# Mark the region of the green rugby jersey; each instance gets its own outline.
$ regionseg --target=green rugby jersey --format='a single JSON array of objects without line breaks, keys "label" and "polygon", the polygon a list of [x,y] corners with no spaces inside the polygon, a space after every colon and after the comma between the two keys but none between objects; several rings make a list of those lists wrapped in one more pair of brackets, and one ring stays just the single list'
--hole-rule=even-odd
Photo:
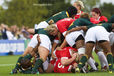
[{"label": "green rugby jersey", "polygon": [[56,14],[54,14],[54,15],[45,21],[49,24],[55,23],[59,20],[66,18],[70,17],[69,16],[68,12],[67,11],[63,11],[61,12],[60,12]]},{"label": "green rugby jersey", "polygon": [[91,23],[89,19],[85,18],[80,18],[76,20],[70,25],[71,26],[67,29],[69,30],[78,26],[86,26],[93,25],[95,24]]},{"label": "green rugby jersey", "polygon": [[108,21],[108,23],[114,23],[114,15],[112,15]]},{"label": "green rugby jersey", "polygon": [[109,32],[113,31],[112,30],[112,23],[104,23],[100,24],[94,24],[94,26],[92,25],[87,26],[88,29],[95,26],[102,26]]},{"label": "green rugby jersey", "polygon": [[[112,23],[104,23],[100,25],[102,26],[109,32],[113,31],[112,30]],[[96,24],[99,25],[101,24]]]},{"label": "green rugby jersey", "polygon": [[42,34],[47,35],[50,39],[52,42],[54,40],[56,36],[53,36],[48,33],[46,29],[45,31],[45,28],[41,29],[38,29],[37,35],[38,34]]}]

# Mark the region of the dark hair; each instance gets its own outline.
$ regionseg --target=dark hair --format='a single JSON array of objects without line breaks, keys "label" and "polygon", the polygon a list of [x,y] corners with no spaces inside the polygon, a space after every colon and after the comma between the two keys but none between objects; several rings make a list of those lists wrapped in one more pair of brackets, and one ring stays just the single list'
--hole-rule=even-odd
[{"label": "dark hair", "polygon": [[92,12],[94,12],[100,15],[101,17],[101,12],[99,8],[94,8],[93,7]]},{"label": "dark hair", "polygon": [[89,19],[90,17],[88,13],[82,13],[80,16],[80,18],[85,18]]},{"label": "dark hair", "polygon": [[73,6],[69,7],[66,11],[68,12],[69,16],[69,17],[73,17],[72,16],[77,14],[77,9]]},{"label": "dark hair", "polygon": [[31,59],[23,58],[22,59],[20,62],[22,68],[26,69],[30,67],[31,65],[32,67],[32,64],[30,60]]}]

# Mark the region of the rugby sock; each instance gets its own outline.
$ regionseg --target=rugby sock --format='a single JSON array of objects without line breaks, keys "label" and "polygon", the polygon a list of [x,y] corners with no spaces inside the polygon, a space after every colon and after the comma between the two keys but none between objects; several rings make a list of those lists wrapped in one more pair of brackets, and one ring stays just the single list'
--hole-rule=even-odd
[{"label": "rugby sock", "polygon": [[107,57],[109,68],[109,70],[112,70],[113,66],[113,58],[111,53],[109,53],[108,52]]},{"label": "rugby sock", "polygon": [[106,58],[106,57],[102,51],[99,51],[97,54],[99,58],[101,65],[101,67],[107,66],[108,68],[108,62]]},{"label": "rugby sock", "polygon": [[27,54],[27,55],[22,58],[24,58],[31,59],[32,57],[32,55],[31,54]]},{"label": "rugby sock", "polygon": [[97,67],[95,66],[95,62],[93,58],[90,57],[87,62],[88,62],[88,63],[91,67],[92,68],[95,70],[97,70]]},{"label": "rugby sock", "polygon": [[80,69],[84,66],[88,59],[87,56],[82,56],[82,59],[81,57],[80,61],[78,65],[79,69]]},{"label": "rugby sock", "polygon": [[37,59],[33,68],[32,71],[37,72],[37,69],[42,66],[43,62],[43,60],[39,59]]}]

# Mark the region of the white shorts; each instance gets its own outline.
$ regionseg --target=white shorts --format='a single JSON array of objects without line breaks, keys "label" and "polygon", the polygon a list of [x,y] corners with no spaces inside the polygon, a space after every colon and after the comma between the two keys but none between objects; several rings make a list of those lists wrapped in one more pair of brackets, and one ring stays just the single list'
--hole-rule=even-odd
[{"label": "white shorts", "polygon": [[72,32],[67,35],[66,34],[66,39],[67,43],[72,47],[76,42],[75,41],[81,34],[83,37],[83,31],[82,30],[80,31],[76,31]]},{"label": "white shorts", "polygon": [[[52,45],[51,47],[51,42],[48,36],[43,34],[39,34],[39,35],[41,41],[40,46],[42,46],[46,48],[50,51],[51,51]],[[36,45],[38,44],[37,37],[38,34],[35,34],[28,45],[29,46],[35,48]]]},{"label": "white shorts", "polygon": [[37,36],[39,34],[35,34],[30,41],[28,45],[28,47],[30,47],[35,48],[38,43]]},{"label": "white shorts", "polygon": [[109,41],[109,32],[107,32],[105,28],[102,26],[97,26],[93,27],[87,30],[89,31],[86,32],[85,41],[86,42],[90,41],[97,42],[95,41],[105,40]]},{"label": "white shorts", "polygon": [[50,25],[45,21],[40,22],[36,27],[35,25],[35,29],[45,28]]},{"label": "white shorts", "polygon": [[114,43],[114,32],[111,32],[109,36],[110,41],[110,45],[113,45]]}]

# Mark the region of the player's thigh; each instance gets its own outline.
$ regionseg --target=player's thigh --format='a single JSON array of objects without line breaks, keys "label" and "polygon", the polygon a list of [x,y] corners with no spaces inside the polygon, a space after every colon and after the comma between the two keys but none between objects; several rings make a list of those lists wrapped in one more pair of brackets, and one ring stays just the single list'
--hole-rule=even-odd
[{"label": "player's thigh", "polygon": [[32,47],[27,47],[23,54],[22,55],[22,56],[26,56],[27,54],[31,54],[31,53],[33,49]]},{"label": "player's thigh", "polygon": [[48,56],[49,52],[49,50],[42,46],[39,46],[38,48],[38,52],[40,56],[40,60],[41,59],[45,62]]}]

